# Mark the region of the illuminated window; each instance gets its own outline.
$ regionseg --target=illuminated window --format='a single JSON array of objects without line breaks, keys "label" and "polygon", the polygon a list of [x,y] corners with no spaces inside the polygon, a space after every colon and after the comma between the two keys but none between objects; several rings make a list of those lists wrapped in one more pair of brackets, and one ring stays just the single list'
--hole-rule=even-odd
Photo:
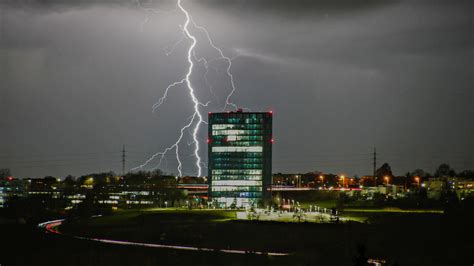
[{"label": "illuminated window", "polygon": [[212,147],[212,152],[261,152],[263,151],[263,147],[259,146],[244,147],[234,146],[223,146],[221,147]]},{"label": "illuminated window", "polygon": [[260,186],[262,185],[262,181],[246,180],[226,180],[222,181],[213,181],[212,184],[214,186]]}]

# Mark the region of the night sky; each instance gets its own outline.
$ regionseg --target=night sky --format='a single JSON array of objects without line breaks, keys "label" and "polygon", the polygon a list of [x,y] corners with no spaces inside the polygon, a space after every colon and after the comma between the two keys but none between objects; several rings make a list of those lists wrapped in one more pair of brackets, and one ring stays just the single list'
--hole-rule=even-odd
[{"label": "night sky", "polygon": [[[237,89],[231,101],[254,111],[274,111],[273,172],[300,172],[319,171],[352,175],[372,174],[372,148],[377,147],[379,164],[388,161],[396,175],[419,168],[432,172],[440,163],[447,162],[456,170],[473,169],[473,74],[472,2],[468,0],[402,0],[398,1],[346,0],[283,1],[257,0],[183,0],[183,4],[198,24],[207,28],[215,44],[233,59],[232,71]],[[18,177],[64,176],[111,170],[121,172],[121,145],[127,145],[127,169],[139,165],[150,155],[174,143],[181,128],[192,113],[191,101],[184,86],[172,88],[167,101],[154,114],[151,107],[162,95],[167,85],[182,78],[187,68],[186,53],[191,41],[182,39],[180,28],[185,17],[175,6],[175,1],[143,1],[141,8],[133,1],[44,1],[0,1],[0,168],[7,167]],[[207,76],[211,89],[204,79],[205,68],[197,62],[192,79],[198,99],[212,102],[200,111],[207,118],[207,112],[220,112],[231,87],[225,73],[225,61],[215,61]],[[187,132],[181,148],[184,174],[196,174],[190,136]],[[190,28],[198,39],[196,54],[209,59],[216,57],[202,31]],[[173,152],[160,168],[169,173],[177,173]],[[207,130],[205,125],[200,130],[201,156],[207,160],[206,138]],[[160,12],[154,13],[143,8],[154,8]],[[176,42],[174,52],[166,55]]]}]

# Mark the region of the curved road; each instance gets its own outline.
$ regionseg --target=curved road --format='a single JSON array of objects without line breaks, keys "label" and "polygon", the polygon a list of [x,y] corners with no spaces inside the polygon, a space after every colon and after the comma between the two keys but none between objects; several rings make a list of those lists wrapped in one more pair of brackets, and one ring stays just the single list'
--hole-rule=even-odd
[{"label": "curved road", "polygon": [[64,219],[59,219],[45,222],[38,224],[38,227],[42,229],[46,232],[61,235],[69,236],[78,239],[119,245],[137,246],[153,248],[160,248],[180,250],[200,251],[204,251],[211,252],[217,251],[225,253],[242,254],[253,254],[275,256],[285,256],[290,255],[290,253],[266,252],[253,251],[247,250],[225,249],[217,249],[186,246],[170,245],[160,244],[146,243],[126,241],[105,239],[97,238],[91,238],[64,234],[58,231],[57,228],[59,226],[63,223]]}]

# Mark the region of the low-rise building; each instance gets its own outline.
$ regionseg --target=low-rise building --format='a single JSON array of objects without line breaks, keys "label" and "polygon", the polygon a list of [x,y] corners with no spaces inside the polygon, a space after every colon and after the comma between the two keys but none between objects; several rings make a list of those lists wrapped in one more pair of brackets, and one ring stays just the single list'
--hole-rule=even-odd
[{"label": "low-rise building", "polygon": [[28,189],[28,185],[27,181],[19,179],[17,179],[13,177],[9,177],[3,180],[0,180],[0,208],[2,208],[6,206],[8,200],[13,197],[25,197]]}]

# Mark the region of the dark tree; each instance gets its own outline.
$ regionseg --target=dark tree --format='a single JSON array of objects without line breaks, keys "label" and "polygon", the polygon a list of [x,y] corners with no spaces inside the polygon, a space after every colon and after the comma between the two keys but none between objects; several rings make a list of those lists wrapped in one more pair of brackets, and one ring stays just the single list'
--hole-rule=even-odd
[{"label": "dark tree", "polygon": [[438,167],[435,172],[435,177],[440,177],[455,176],[456,174],[454,170],[454,169],[451,168],[449,164],[444,163],[439,166]]},{"label": "dark tree", "polygon": [[458,173],[458,176],[463,178],[474,179],[474,171],[472,170],[463,170],[462,172]]},{"label": "dark tree", "polygon": [[231,209],[235,209],[237,206],[237,200],[235,197],[231,205],[230,206]]},{"label": "dark tree", "polygon": [[418,177],[422,178],[425,177],[426,174],[424,170],[422,169],[415,169],[415,170],[411,172],[411,176],[414,177],[418,176]]},{"label": "dark tree", "polygon": [[391,179],[389,180],[393,180],[393,176],[391,168],[389,164],[388,163],[384,163],[381,167],[376,170],[376,174],[377,182],[378,183],[380,184],[384,182],[384,177],[388,177],[387,176]]},{"label": "dark tree", "polygon": [[54,184],[58,183],[58,179],[56,177],[50,176],[45,176],[43,179],[44,184],[49,186],[56,185]]},{"label": "dark tree", "polygon": [[164,172],[160,169],[156,169],[152,171],[151,174],[152,177],[159,177],[164,175]]},{"label": "dark tree", "polygon": [[74,176],[69,175],[67,176],[66,176],[63,182],[64,182],[64,184],[65,188],[70,189],[68,188],[73,188],[76,184],[76,180]]},{"label": "dark tree", "polygon": [[1,168],[0,171],[0,180],[5,179],[10,176],[11,176],[11,172],[9,168]]}]

